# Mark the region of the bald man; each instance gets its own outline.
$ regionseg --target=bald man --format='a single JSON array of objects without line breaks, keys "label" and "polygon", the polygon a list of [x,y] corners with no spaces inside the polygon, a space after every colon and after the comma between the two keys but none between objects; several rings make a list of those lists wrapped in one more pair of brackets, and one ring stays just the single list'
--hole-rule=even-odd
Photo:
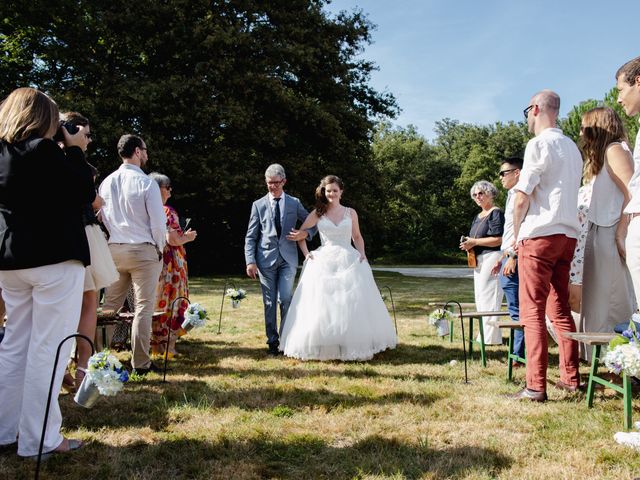
[{"label": "bald man", "polygon": [[527,347],[526,388],[513,395],[514,400],[546,401],[546,372],[548,364],[547,330],[545,324],[545,311],[553,323],[558,336],[560,360],[560,381],[555,384],[556,388],[573,392],[579,388],[578,343],[564,337],[563,333],[576,331],[568,301],[569,270],[579,230],[576,207],[582,171],[582,157],[575,143],[556,126],[561,98],[553,91],[543,90],[532,97],[524,113],[530,132],[536,136],[527,143],[524,158],[524,165],[517,183],[513,188],[516,193],[513,215],[515,242],[520,270],[519,288],[520,320],[524,327],[525,341]]}]

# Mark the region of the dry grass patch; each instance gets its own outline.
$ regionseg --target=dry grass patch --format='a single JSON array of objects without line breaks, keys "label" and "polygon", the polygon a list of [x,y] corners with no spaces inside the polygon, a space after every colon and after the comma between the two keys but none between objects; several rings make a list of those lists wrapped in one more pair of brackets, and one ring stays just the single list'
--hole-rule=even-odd
[{"label": "dry grass patch", "polygon": [[[506,383],[505,347],[490,347],[488,369],[481,368],[477,359],[468,364],[470,384],[463,384],[462,343],[439,339],[426,323],[426,301],[453,299],[472,300],[471,281],[408,278],[385,272],[376,275],[380,285],[391,285],[397,312],[400,344],[396,350],[385,352],[367,363],[305,362],[267,356],[259,284],[239,278],[233,279],[237,285],[247,289],[250,297],[235,311],[225,305],[221,335],[216,334],[223,278],[201,278],[192,280],[192,299],[205,305],[212,316],[208,326],[180,340],[181,359],[171,362],[166,384],[155,374],[128,385],[124,394],[103,400],[91,411],[80,409],[67,398],[62,401],[66,435],[85,439],[89,445],[77,453],[52,459],[44,464],[41,478],[79,480],[98,478],[153,480],[161,478],[192,479],[441,479],[640,478],[640,459],[632,451],[614,444],[612,436],[622,425],[622,401],[610,392],[598,393],[595,409],[588,410],[582,398],[550,390],[550,401],[545,404],[513,404],[503,394],[515,392],[519,385]],[[35,465],[7,455],[0,456],[0,479],[32,478]],[[558,379],[557,367],[550,370],[550,380]],[[557,364],[557,351],[551,350],[551,364]],[[518,369],[515,376],[520,382],[525,373]]]}]

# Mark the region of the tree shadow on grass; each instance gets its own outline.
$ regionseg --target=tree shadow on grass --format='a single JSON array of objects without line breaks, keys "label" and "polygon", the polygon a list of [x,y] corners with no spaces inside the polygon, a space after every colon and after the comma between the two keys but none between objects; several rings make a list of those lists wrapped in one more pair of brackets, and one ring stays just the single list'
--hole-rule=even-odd
[{"label": "tree shadow on grass", "polygon": [[514,460],[491,448],[471,446],[436,448],[429,446],[428,439],[412,443],[374,435],[345,446],[336,446],[313,434],[287,435],[283,432],[275,432],[274,436],[260,435],[249,438],[219,438],[213,441],[180,438],[152,444],[141,442],[123,447],[115,447],[97,442],[89,443],[80,453],[51,459],[43,465],[44,478],[63,478],[83,480],[89,478],[135,478],[141,480],[161,478],[190,479],[225,479],[232,478],[255,479],[320,479],[343,480],[362,478],[366,476],[379,476],[417,480],[428,474],[430,478],[438,480],[461,478],[495,478],[511,466]]},{"label": "tree shadow on grass", "polygon": [[286,406],[294,410],[303,410],[309,408],[323,408],[327,410],[338,408],[354,408],[367,405],[387,405],[406,402],[419,405],[426,406],[446,396],[446,392],[439,392],[419,393],[400,391],[382,394],[378,394],[374,386],[353,385],[345,387],[341,393],[325,388],[306,389],[302,388],[293,388],[287,385],[265,387],[230,389],[213,388],[204,382],[184,381],[174,381],[164,390],[163,397],[166,404],[175,405],[190,405],[196,407],[207,405],[217,408],[239,408],[245,410],[256,411],[261,410],[268,411],[279,406]]}]

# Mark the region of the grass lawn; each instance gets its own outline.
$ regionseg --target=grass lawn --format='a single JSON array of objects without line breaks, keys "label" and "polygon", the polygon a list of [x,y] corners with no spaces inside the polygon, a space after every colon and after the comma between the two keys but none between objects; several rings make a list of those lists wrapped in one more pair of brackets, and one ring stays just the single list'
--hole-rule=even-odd
[{"label": "grass lawn", "polygon": [[[73,454],[54,457],[44,463],[40,478],[55,479],[332,479],[630,479],[640,476],[640,454],[614,443],[613,434],[622,428],[622,400],[609,391],[596,393],[595,409],[588,410],[582,397],[559,392],[549,386],[550,401],[545,404],[514,403],[503,396],[518,390],[525,372],[516,370],[516,384],[506,384],[505,347],[490,347],[488,368],[482,370],[477,359],[469,363],[469,384],[464,384],[461,341],[450,343],[435,336],[435,330],[426,324],[425,302],[450,300],[473,301],[472,280],[411,278],[381,271],[375,274],[379,285],[390,285],[397,310],[399,344],[397,350],[384,352],[366,363],[307,362],[267,356],[259,284],[240,277],[232,279],[238,287],[247,288],[249,296],[237,310],[225,305],[221,335],[216,334],[224,278],[193,278],[191,284],[191,299],[207,306],[211,319],[207,326],[182,338],[178,344],[183,356],[172,362],[166,384],[156,373],[129,383],[120,396],[102,399],[89,411],[75,405],[69,395],[61,399],[65,435],[88,441],[88,446]],[[32,479],[36,462],[19,459],[14,455],[1,455],[0,479]],[[557,348],[551,350],[550,383],[558,379]],[[636,403],[635,420],[640,420]]]}]

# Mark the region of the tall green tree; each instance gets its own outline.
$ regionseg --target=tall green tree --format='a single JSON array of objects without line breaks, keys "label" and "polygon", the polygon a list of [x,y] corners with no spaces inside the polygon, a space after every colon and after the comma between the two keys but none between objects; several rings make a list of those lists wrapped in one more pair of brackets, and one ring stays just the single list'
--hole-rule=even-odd
[{"label": "tall green tree", "polygon": [[63,110],[78,110],[88,116],[97,135],[91,159],[105,175],[119,166],[115,146],[120,135],[130,132],[142,135],[150,148],[151,168],[170,175],[176,188],[174,202],[183,216],[190,216],[201,235],[190,249],[192,269],[236,267],[243,263],[242,245],[251,200],[265,192],[263,173],[268,163],[279,162],[287,168],[290,190],[309,205],[317,181],[330,172],[347,179],[353,201],[361,206],[364,226],[372,216],[377,177],[372,173],[369,142],[373,123],[379,116],[393,116],[398,110],[393,96],[386,92],[377,92],[368,85],[374,65],[358,56],[369,41],[372,26],[361,11],[330,16],[323,8],[326,0],[216,0],[208,1],[170,0],[111,1],[63,0],[20,2],[10,0],[0,3],[0,90],[4,95],[17,86],[33,85],[51,94]]}]

